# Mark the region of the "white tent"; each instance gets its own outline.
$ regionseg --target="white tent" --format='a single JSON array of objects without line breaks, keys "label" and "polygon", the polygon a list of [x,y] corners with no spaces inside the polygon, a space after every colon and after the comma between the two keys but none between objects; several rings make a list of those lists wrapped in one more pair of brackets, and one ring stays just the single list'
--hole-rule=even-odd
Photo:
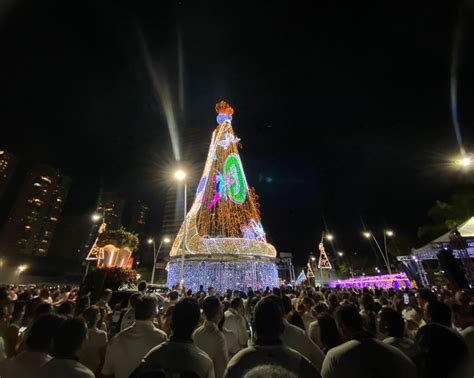
[{"label": "white tent", "polygon": [[[412,249],[412,255],[420,256],[422,258],[430,258],[436,259],[436,253],[442,248],[447,246],[450,241],[449,236],[453,230],[449,231],[423,246],[417,249]],[[474,246],[469,242],[474,242],[474,217],[471,217],[456,228],[459,232],[463,238],[465,238],[469,245],[468,250],[469,254],[474,258]]]}]

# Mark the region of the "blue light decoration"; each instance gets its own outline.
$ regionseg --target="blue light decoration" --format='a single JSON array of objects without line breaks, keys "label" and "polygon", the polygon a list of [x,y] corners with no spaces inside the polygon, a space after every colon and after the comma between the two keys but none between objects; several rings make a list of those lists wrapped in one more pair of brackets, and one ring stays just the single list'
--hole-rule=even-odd
[{"label": "blue light decoration", "polygon": [[205,188],[205,187],[207,183],[207,175],[204,175],[201,179],[198,186],[196,193],[196,195],[198,195],[202,193]]},{"label": "blue light decoration", "polygon": [[234,134],[229,133],[225,133],[225,139],[218,141],[217,144],[227,150],[231,143],[237,143],[241,140],[233,135]]},{"label": "blue light decoration", "polygon": [[216,119],[217,119],[218,124],[220,124],[227,121],[230,122],[232,121],[232,115],[223,113],[219,113],[217,117]]},{"label": "blue light decoration", "polygon": [[[227,289],[238,290],[245,290],[249,287],[256,289],[264,289],[268,287],[272,288],[278,286],[278,272],[274,262],[268,261],[251,261],[247,260],[223,261],[191,261],[189,260],[184,262],[184,275],[186,278],[186,289],[190,289],[194,292],[198,291],[200,285],[207,287],[212,286],[220,293],[225,293]],[[169,262],[167,266],[168,276],[168,283],[171,285],[179,283],[180,271],[180,264],[179,260],[174,260]]]},{"label": "blue light decoration", "polygon": [[258,240],[256,241],[266,242],[266,236],[261,223],[262,222],[258,222],[253,219],[251,219],[248,225],[241,225],[240,230],[241,228],[242,234],[244,239],[249,240]]},{"label": "blue light decoration", "polygon": [[209,203],[208,208],[212,208],[221,198],[227,199],[227,193],[228,189],[235,181],[236,180],[231,180],[230,176],[230,172],[224,176],[224,177],[220,174],[215,175],[213,179],[216,183],[215,190],[215,194],[213,200]]}]

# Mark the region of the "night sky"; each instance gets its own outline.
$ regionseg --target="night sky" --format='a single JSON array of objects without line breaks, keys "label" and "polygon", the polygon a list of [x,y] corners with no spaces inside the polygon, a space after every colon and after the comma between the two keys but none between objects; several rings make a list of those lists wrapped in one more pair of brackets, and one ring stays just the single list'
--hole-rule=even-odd
[{"label": "night sky", "polygon": [[[92,212],[102,177],[107,188],[117,187],[125,195],[142,199],[152,207],[152,229],[159,234],[167,184],[166,173],[175,163],[164,112],[144,61],[143,40],[148,47],[156,74],[169,85],[172,103],[181,136],[191,131],[194,138],[208,141],[216,125],[214,103],[223,98],[235,108],[233,128],[242,141],[241,156],[249,184],[255,187],[260,199],[263,223],[269,239],[281,251],[293,252],[302,262],[315,249],[325,227],[335,234],[335,249],[372,253],[367,242],[361,237],[362,219],[368,228],[380,234],[385,226],[414,239],[417,227],[427,221],[426,213],[436,199],[448,199],[450,195],[471,185],[464,176],[444,170],[445,160],[459,152],[451,122],[449,85],[454,33],[460,9],[456,2],[426,5],[410,2],[373,4],[369,9],[356,2],[349,7],[325,4],[312,9],[308,3],[284,1],[79,1],[10,1],[0,14],[0,121],[2,133],[0,147],[19,155],[25,168],[36,162],[51,164],[72,177],[73,182],[65,213],[76,214]],[[460,62],[460,121],[466,149],[472,139],[472,76],[466,68],[472,61],[468,47],[473,33],[465,27]],[[177,33],[180,29],[183,39],[185,113],[179,112]],[[205,156],[182,146],[183,161],[198,177],[203,167]]]}]

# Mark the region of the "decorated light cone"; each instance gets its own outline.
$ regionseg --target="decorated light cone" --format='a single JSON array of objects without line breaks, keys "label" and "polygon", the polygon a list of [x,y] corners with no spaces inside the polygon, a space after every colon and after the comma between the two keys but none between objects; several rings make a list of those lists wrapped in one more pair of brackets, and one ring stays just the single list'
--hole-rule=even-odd
[{"label": "decorated light cone", "polygon": [[185,256],[183,279],[185,288],[197,290],[201,284],[205,287],[213,286],[221,292],[227,289],[245,289],[249,287],[274,287],[278,285],[278,276],[275,263],[276,249],[266,241],[266,236],[261,223],[258,207],[258,198],[253,188],[248,187],[238,149],[240,139],[236,137],[231,125],[233,109],[222,100],[216,106],[218,126],[213,133],[205,167],[197,189],[195,199],[178,233],[170,252],[170,260],[167,267],[169,287],[179,283],[180,271],[180,257]]}]

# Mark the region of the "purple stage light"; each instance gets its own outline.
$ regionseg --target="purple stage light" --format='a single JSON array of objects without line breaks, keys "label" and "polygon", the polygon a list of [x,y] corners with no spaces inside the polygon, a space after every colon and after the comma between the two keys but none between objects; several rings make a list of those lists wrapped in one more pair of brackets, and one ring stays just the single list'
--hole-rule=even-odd
[{"label": "purple stage light", "polygon": [[354,277],[350,279],[342,280],[330,281],[328,285],[330,288],[341,287],[353,287],[360,288],[369,287],[386,289],[390,288],[399,289],[406,288],[410,288],[413,286],[405,273],[397,273],[395,274],[382,275],[376,276],[372,276]]}]

